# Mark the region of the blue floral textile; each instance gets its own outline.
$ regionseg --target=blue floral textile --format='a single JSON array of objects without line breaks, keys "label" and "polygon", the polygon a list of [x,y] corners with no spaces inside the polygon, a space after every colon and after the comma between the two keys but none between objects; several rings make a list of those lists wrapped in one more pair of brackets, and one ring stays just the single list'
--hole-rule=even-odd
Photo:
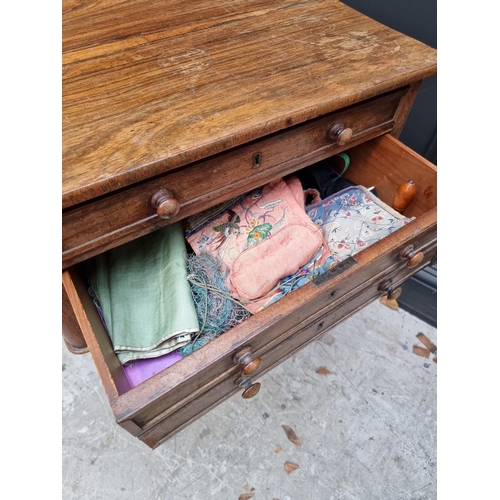
[{"label": "blue floral textile", "polygon": [[388,206],[362,186],[349,187],[330,196],[316,204],[307,206],[306,211],[311,220],[322,228],[325,240],[336,264],[350,256],[352,256],[400,228],[412,220],[403,216]]}]

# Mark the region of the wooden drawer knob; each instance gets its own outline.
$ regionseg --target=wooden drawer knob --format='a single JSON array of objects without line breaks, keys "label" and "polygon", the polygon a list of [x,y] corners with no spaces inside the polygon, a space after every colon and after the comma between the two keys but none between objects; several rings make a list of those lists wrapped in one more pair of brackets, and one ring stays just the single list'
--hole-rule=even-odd
[{"label": "wooden drawer knob", "polygon": [[259,392],[261,384],[257,382],[258,383],[253,383],[249,377],[241,377],[237,380],[237,384],[244,389],[241,396],[245,399],[249,399],[254,397]]},{"label": "wooden drawer knob", "polygon": [[249,375],[257,371],[261,364],[261,358],[255,358],[244,366],[242,370],[242,375]]},{"label": "wooden drawer knob", "polygon": [[413,180],[409,180],[401,185],[400,185],[394,197],[392,207],[399,212],[402,213],[406,210],[414,198],[417,190],[415,182]]},{"label": "wooden drawer knob", "polygon": [[400,258],[408,260],[407,268],[411,268],[415,267],[421,263],[424,258],[424,254],[421,250],[415,254],[413,245],[409,245],[403,249],[400,253]]},{"label": "wooden drawer knob", "polygon": [[336,142],[337,145],[344,145],[348,143],[351,139],[353,135],[353,131],[350,127],[346,127],[342,124],[336,124],[331,127],[329,133],[329,137]]},{"label": "wooden drawer knob", "polygon": [[391,281],[390,280],[383,282],[378,288],[379,291],[383,291],[385,295],[386,295],[388,300],[397,300],[401,294],[402,292],[402,288],[400,287],[394,288]]},{"label": "wooden drawer knob", "polygon": [[173,192],[167,189],[161,189],[151,197],[151,204],[156,210],[157,214],[160,218],[167,219],[171,218],[178,214],[180,208],[180,204],[175,198]]},{"label": "wooden drawer knob", "polygon": [[243,366],[241,374],[243,376],[247,376],[257,371],[261,364],[261,358],[257,357],[256,358],[252,355],[251,348],[247,346],[236,353],[233,358],[234,363]]},{"label": "wooden drawer knob", "polygon": [[260,388],[260,382],[259,384],[258,382],[253,384],[249,387],[243,391],[242,396],[245,399],[249,399],[253,397],[259,392]]}]

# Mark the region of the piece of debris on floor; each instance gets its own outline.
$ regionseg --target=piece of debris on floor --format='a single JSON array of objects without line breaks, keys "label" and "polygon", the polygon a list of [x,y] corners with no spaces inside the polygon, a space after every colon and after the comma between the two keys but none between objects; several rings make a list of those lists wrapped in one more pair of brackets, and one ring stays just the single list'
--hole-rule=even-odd
[{"label": "piece of debris on floor", "polygon": [[399,309],[399,305],[397,301],[395,300],[389,300],[386,295],[382,296],[380,300],[381,304],[382,304],[395,310],[397,310]]},{"label": "piece of debris on floor", "polygon": [[326,375],[331,374],[331,371],[325,366],[321,366],[316,369],[316,373],[320,374],[321,375]]},{"label": "piece of debris on floor", "polygon": [[286,435],[290,442],[297,446],[301,446],[300,440],[299,440],[294,431],[292,428],[286,425],[282,425],[282,427]]},{"label": "piece of debris on floor", "polygon": [[294,471],[300,467],[296,464],[289,462],[285,462],[284,465],[285,470],[287,474],[291,474]]},{"label": "piece of debris on floor", "polygon": [[423,357],[428,358],[432,354],[434,354],[433,361],[437,364],[437,347],[423,332],[419,332],[416,336],[419,340],[425,347],[423,347],[416,345],[413,346],[413,353]]},{"label": "piece of debris on floor", "polygon": [[238,498],[238,500],[249,500],[249,499],[254,497],[256,495],[253,493],[244,493],[246,494],[241,494]]},{"label": "piece of debris on floor", "polygon": [[426,358],[429,358],[430,354],[430,352],[428,349],[415,345],[413,347],[413,353]]},{"label": "piece of debris on floor", "polygon": [[274,451],[276,453],[280,453],[282,451],[282,447],[278,445]]},{"label": "piece of debris on floor", "polygon": [[416,336],[425,347],[430,350],[430,352],[434,354],[435,353],[437,352],[437,348],[435,344],[423,333],[419,332]]}]

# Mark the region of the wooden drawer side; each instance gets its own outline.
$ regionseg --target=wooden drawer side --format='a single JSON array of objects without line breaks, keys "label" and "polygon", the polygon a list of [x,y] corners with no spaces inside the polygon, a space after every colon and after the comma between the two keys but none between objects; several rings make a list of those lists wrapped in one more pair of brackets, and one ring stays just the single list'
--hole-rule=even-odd
[{"label": "wooden drawer side", "polygon": [[346,178],[357,184],[361,184],[367,187],[374,186],[376,187],[378,197],[391,207],[394,198],[395,188],[410,179],[416,183],[417,191],[414,199],[404,213],[405,217],[416,217],[431,210],[437,206],[437,167],[416,153],[396,139],[389,135],[385,135],[348,150],[352,167],[347,171]]},{"label": "wooden drawer side", "polygon": [[111,401],[131,388],[122,366],[114,352],[110,338],[103,325],[78,269],[74,267],[62,272],[63,289],[65,290],[74,313],[90,351],[108,398]]}]

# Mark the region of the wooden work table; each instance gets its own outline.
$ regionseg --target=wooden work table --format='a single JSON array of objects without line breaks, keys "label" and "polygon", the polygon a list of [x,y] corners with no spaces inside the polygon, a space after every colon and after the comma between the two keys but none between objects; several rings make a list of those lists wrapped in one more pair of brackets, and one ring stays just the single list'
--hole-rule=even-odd
[{"label": "wooden work table", "polygon": [[[233,360],[241,346],[251,346],[252,356],[263,359],[254,379],[366,304],[392,289],[431,261],[436,256],[436,168],[397,141],[422,80],[436,74],[436,51],[363,15],[337,1],[240,0],[187,2],[178,0],[87,1],[63,0],[63,166],[62,203],[63,337],[72,353],[91,351],[118,423],[153,447],[239,389],[235,382],[242,367]],[[407,214],[416,221],[358,255],[355,265],[319,284],[304,287],[177,363],[176,377],[165,370],[137,388],[130,388],[80,278],[77,265],[98,254],[347,149],[353,154],[352,181],[376,184],[379,194],[389,205],[398,186],[411,177],[419,189]],[[413,256],[422,256],[416,265]]]}]

